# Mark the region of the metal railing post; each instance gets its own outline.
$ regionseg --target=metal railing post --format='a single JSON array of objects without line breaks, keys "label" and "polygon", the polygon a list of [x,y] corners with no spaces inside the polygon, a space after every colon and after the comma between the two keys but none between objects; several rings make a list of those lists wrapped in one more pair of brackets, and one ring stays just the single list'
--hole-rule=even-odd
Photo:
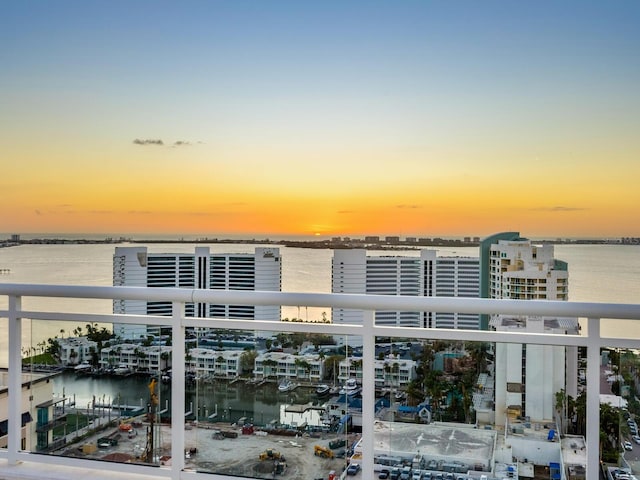
[{"label": "metal railing post", "polygon": [[22,331],[21,304],[21,296],[9,295],[8,326],[8,358],[8,382],[9,384],[8,395],[8,460],[10,465],[14,465],[18,463],[17,455],[21,445],[21,431],[22,427],[21,423],[22,385],[22,360],[21,353]]},{"label": "metal railing post", "polygon": [[363,332],[362,336],[363,346],[362,383],[362,435],[361,439],[362,455],[362,478],[374,478],[374,453],[375,393],[375,336],[374,332],[375,312],[371,310],[363,311]]},{"label": "metal railing post", "polygon": [[172,457],[172,463],[171,467],[173,480],[179,480],[185,465],[185,442],[184,438],[185,430],[185,330],[182,320],[185,314],[185,304],[181,302],[172,302],[171,328],[172,332],[172,356],[171,395],[171,415],[172,443],[171,447]]},{"label": "metal railing post", "polygon": [[587,467],[587,478],[599,478],[600,462],[600,393],[600,350],[601,346],[600,331],[600,318],[588,318],[587,328],[588,332],[586,390],[587,394],[586,405],[586,421]]}]

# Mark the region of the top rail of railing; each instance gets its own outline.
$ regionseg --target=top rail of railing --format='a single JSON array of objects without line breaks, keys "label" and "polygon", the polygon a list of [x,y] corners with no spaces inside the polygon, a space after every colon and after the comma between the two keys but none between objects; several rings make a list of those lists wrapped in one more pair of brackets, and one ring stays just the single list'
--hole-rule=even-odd
[{"label": "top rail of railing", "polygon": [[303,306],[374,310],[422,311],[568,317],[606,318],[621,319],[640,319],[640,304],[595,303],[539,300],[505,300],[455,297],[425,297],[378,295],[325,293],[304,293],[257,291],[214,290],[173,288],[87,286],[7,283],[0,285],[0,295],[7,295],[33,297],[54,297],[189,302],[206,303]]}]

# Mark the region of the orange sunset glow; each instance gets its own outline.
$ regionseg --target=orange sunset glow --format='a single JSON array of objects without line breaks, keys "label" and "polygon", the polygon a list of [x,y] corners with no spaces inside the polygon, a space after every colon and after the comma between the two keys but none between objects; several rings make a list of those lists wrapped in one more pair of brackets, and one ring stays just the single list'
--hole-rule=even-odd
[{"label": "orange sunset glow", "polygon": [[[1,230],[7,233],[175,234],[180,235],[351,235],[480,236],[503,230],[523,231],[532,237],[607,237],[640,236],[640,122],[639,9],[637,5],[557,5],[552,22],[545,9],[534,5],[432,2],[323,4],[267,3],[251,11],[233,2],[195,3],[185,10],[179,5],[161,4],[162,15],[151,22],[141,21],[147,14],[143,4],[77,4],[63,1],[54,5],[31,3],[9,5],[8,26],[0,33],[8,67],[0,80]],[[20,28],[28,19],[31,29]]]}]

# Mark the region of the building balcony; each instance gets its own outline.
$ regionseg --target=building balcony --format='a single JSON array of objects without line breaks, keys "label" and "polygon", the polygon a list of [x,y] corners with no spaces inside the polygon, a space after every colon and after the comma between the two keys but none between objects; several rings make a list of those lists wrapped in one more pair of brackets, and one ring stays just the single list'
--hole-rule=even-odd
[{"label": "building balcony", "polygon": [[[640,340],[631,338],[624,327],[618,336],[601,336],[601,325],[611,319],[636,325],[640,317],[640,305],[478,299],[455,297],[417,297],[175,289],[1,284],[0,299],[8,307],[0,313],[8,348],[8,374],[2,380],[5,395],[0,397],[0,421],[6,420],[5,448],[0,448],[1,478],[84,479],[192,479],[265,478],[285,462],[299,477],[283,474],[282,478],[328,478],[332,469],[340,477],[349,461],[362,467],[353,478],[376,479],[378,469],[411,456],[414,469],[454,474],[456,479],[502,478],[504,472],[533,468],[559,464],[562,479],[583,471],[586,479],[597,478],[601,469],[600,402],[603,351],[640,350]],[[123,380],[149,391],[141,407],[118,397],[118,408],[135,407],[144,411],[132,420],[99,401],[76,405],[73,413],[77,423],[84,415],[90,422],[71,433],[49,439],[47,454],[35,452],[36,436],[46,434],[32,422],[22,425],[21,416],[30,400],[22,378],[22,354],[34,332],[62,319],[73,325],[114,323],[140,325],[169,333],[173,359],[169,390],[155,390],[155,378]],[[191,329],[245,332],[331,335],[338,343],[334,347],[359,358],[358,381],[362,390],[358,404],[332,402],[336,423],[322,421],[323,407],[313,396],[316,389],[295,383],[279,391],[275,382],[260,382],[258,378],[234,378],[213,388],[189,376],[184,362],[175,361],[188,356],[187,334]],[[519,331],[479,331],[380,326],[375,324],[376,311],[431,312],[567,318],[578,318],[583,328],[577,335]],[[382,349],[403,347],[406,355],[420,356],[442,344],[461,350],[444,363],[440,391],[419,387],[417,393],[399,386],[380,392],[376,387],[376,363]],[[213,305],[299,306],[363,310],[362,324],[301,323],[190,317],[185,314],[187,304]],[[52,309],[30,310],[22,307],[33,297],[168,302],[172,316],[105,314]],[[572,364],[577,377],[547,376],[542,366],[523,382],[523,366],[509,364],[514,354],[523,361],[536,355]],[[473,409],[452,421],[455,392],[465,371],[475,366],[470,358],[487,359],[467,398]],[[594,388],[584,389],[584,406],[578,426],[572,424],[556,394],[581,391],[581,381]],[[327,458],[314,454],[315,445],[325,446],[342,438],[350,449],[343,458]],[[546,392],[556,406],[549,411],[517,401]],[[511,392],[513,369],[522,392]],[[633,371],[618,363],[621,374]],[[534,382],[550,382],[536,390]],[[485,357],[471,356],[484,348]],[[335,353],[323,353],[325,362]],[[222,386],[227,397],[219,399]],[[626,453],[615,460],[624,463]]]}]

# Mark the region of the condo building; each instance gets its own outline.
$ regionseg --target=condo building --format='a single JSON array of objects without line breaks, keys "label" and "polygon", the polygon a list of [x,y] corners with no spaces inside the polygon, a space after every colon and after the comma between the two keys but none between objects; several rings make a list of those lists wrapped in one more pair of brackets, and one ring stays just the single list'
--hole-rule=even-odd
[{"label": "condo building", "polygon": [[[256,247],[254,253],[212,253],[208,247],[196,247],[194,253],[153,253],[148,251],[147,247],[116,247],[113,259],[113,286],[132,286],[166,288],[188,288],[197,289],[281,291],[281,266],[279,248]],[[280,306],[231,305],[202,303],[187,303],[185,307],[187,316],[214,318],[250,319],[269,321],[280,321]],[[118,314],[133,314],[171,316],[172,303],[164,301],[152,302],[132,300],[114,300],[113,311]],[[143,325],[120,324],[114,323],[114,333],[122,338],[135,339],[148,334],[157,333],[157,329]]]},{"label": "condo building", "polygon": [[[365,249],[334,250],[332,262],[332,293],[341,293],[383,295],[479,297],[479,261],[477,257],[438,256],[435,250],[421,250],[419,256],[380,256],[368,255]],[[465,314],[440,312],[376,311],[375,324],[389,326],[475,329],[479,328],[479,316],[475,314]],[[362,324],[363,312],[359,310],[336,308],[332,310],[332,322],[344,324]]]},{"label": "condo building", "polygon": [[[555,394],[562,389],[574,399],[577,395],[577,349],[573,347],[525,344],[515,344],[497,343],[495,349],[495,423],[501,425],[513,418],[530,418],[533,422],[555,421]],[[568,267],[566,262],[555,259],[553,245],[536,245],[529,240],[521,238],[518,232],[504,232],[481,241],[481,288],[484,298],[534,300],[568,300]],[[498,331],[516,331],[533,333],[578,334],[579,326],[576,318],[557,318],[495,315],[490,317],[487,328]]]}]

